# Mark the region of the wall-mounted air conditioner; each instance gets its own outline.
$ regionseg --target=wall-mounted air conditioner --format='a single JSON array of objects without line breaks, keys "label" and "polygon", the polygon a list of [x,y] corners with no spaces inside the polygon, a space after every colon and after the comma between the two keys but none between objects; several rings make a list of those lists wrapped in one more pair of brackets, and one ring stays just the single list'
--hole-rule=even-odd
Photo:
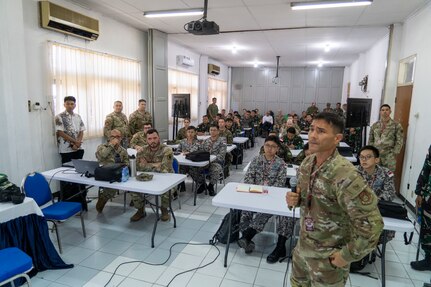
[{"label": "wall-mounted air conditioner", "polygon": [[220,67],[216,65],[212,64],[208,64],[208,74],[215,75],[219,75],[220,73]]},{"label": "wall-mounted air conditioner", "polygon": [[187,67],[193,67],[194,65],[195,64],[193,59],[187,56],[181,55],[177,55],[176,60],[178,66]]},{"label": "wall-mounted air conditioner", "polygon": [[44,28],[53,30],[89,40],[96,40],[99,35],[99,21],[68,9],[52,3],[48,1],[40,1],[40,14],[41,26]]}]

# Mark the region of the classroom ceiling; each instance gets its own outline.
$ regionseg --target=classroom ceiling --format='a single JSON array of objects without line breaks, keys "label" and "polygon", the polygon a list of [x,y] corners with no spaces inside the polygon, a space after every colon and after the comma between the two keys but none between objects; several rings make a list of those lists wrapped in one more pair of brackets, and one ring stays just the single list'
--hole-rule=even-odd
[{"label": "classroom ceiling", "polygon": [[[143,11],[195,8],[203,7],[204,0],[67,0],[84,8],[98,12],[142,30],[155,29],[168,33],[170,39],[199,53],[207,55],[232,67],[251,67],[256,61],[260,66],[273,67],[276,63],[276,56],[280,55],[280,66],[312,66],[321,61],[326,66],[346,66],[351,64],[355,59],[388,33],[388,26],[393,23],[401,23],[410,15],[430,2],[431,0],[375,0],[371,6],[300,11],[291,11],[290,4],[291,0],[209,0],[207,20],[216,22],[220,27],[221,35],[198,36],[187,33],[183,28],[185,23],[200,18],[198,16],[167,18],[147,18],[143,16]],[[329,52],[324,51],[327,44],[331,47]],[[295,0],[295,2],[306,2],[309,0]],[[231,53],[234,46],[238,53]]]}]

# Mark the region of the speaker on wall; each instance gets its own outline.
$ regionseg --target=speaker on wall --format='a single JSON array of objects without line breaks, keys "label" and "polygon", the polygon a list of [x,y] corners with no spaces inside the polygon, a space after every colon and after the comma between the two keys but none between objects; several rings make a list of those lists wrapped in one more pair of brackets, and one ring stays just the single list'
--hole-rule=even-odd
[{"label": "speaker on wall", "polygon": [[368,126],[370,123],[370,116],[371,112],[372,100],[371,99],[357,98],[347,98],[347,110],[346,127],[359,127]]}]

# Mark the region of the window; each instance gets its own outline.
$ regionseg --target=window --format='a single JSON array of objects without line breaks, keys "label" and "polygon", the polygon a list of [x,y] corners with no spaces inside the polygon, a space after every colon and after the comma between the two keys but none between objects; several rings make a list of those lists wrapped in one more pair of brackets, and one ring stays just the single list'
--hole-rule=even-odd
[{"label": "window", "polygon": [[169,123],[172,123],[172,98],[171,94],[190,94],[190,109],[191,121],[196,121],[198,114],[198,75],[171,69],[169,69],[168,74],[168,88],[169,96],[168,103],[169,107],[168,109],[169,119]]},{"label": "window", "polygon": [[138,101],[141,97],[141,69],[139,61],[124,58],[52,42],[48,42],[50,57],[52,88],[53,108],[56,115],[64,110],[63,103],[64,96],[74,96],[77,101],[77,106],[75,110],[82,118],[86,127],[85,138],[91,138],[103,136],[103,128],[106,115],[113,111],[113,105],[114,101],[119,100],[123,102],[123,111],[127,116],[136,109]]},{"label": "window", "polygon": [[208,80],[208,104],[212,104],[212,98],[217,98],[217,105],[220,113],[221,109],[227,109],[227,83],[228,82],[215,79],[209,77]]}]

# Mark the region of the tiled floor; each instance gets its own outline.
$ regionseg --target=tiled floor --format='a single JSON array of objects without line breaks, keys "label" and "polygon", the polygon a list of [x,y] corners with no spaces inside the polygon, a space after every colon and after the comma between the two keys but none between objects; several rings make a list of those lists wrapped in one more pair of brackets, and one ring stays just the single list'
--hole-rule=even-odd
[{"label": "tiled floor", "polygon": [[[61,226],[61,236],[63,244],[63,252],[62,257],[66,262],[76,264],[73,269],[44,271],[32,279],[32,286],[38,287],[45,286],[55,287],[66,286],[110,286],[133,287],[166,286],[174,276],[186,270],[202,266],[214,260],[216,261],[207,267],[177,276],[169,286],[208,287],[214,286],[227,287],[268,286],[282,286],[287,263],[267,264],[266,257],[275,246],[275,237],[270,231],[271,227],[265,232],[256,236],[256,251],[248,256],[233,243],[230,250],[228,268],[223,268],[224,245],[217,246],[221,253],[214,247],[199,245],[177,245],[173,247],[170,259],[164,264],[168,257],[170,247],[177,242],[207,243],[211,239],[228,210],[211,206],[211,197],[203,195],[198,196],[197,206],[193,206],[191,192],[181,193],[182,207],[180,211],[176,200],[173,204],[177,218],[177,229],[173,228],[172,222],[159,222],[155,240],[156,247],[152,249],[150,241],[154,217],[151,211],[143,221],[132,223],[128,220],[135,210],[131,206],[123,213],[122,196],[107,204],[103,213],[98,215],[94,207],[95,200],[90,204],[89,211],[85,216],[87,233],[87,239],[82,237],[79,218],[73,218]],[[429,281],[431,276],[430,272],[418,272],[411,269],[408,263],[415,258],[417,242],[416,233],[412,245],[404,246],[402,234],[397,234],[396,238],[388,244],[386,259],[386,286],[391,287],[414,286],[418,287]],[[368,287],[381,286],[381,281],[352,273],[346,286],[364,286]],[[241,168],[259,151],[256,147],[245,151],[244,165],[237,170],[233,169],[229,181],[242,181],[244,174]],[[380,278],[380,259],[375,264],[367,266],[365,270],[371,272],[376,278]],[[119,267],[111,281],[107,284],[114,271],[120,264],[129,261],[133,262]],[[187,186],[190,191],[191,183],[187,181]],[[144,261],[152,264],[145,264],[138,261]],[[52,236],[55,246],[57,241]]]}]

